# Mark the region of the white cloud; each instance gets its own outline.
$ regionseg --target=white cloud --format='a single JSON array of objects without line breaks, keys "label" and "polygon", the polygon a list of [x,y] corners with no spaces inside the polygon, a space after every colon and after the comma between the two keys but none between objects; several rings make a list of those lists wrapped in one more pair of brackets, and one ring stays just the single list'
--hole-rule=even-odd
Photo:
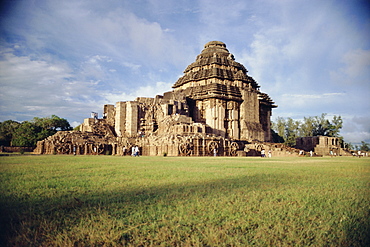
[{"label": "white cloud", "polygon": [[33,92],[33,88],[38,88],[54,86],[60,81],[71,76],[71,71],[66,64],[60,63],[53,63],[48,62],[49,58],[47,57],[43,60],[33,60],[28,56],[15,56],[11,51],[6,51],[1,54],[3,59],[0,62],[0,75],[2,88],[5,89],[8,97],[21,97],[30,95],[28,89]]},{"label": "white cloud", "polygon": [[74,121],[70,123],[71,127],[75,128],[76,127],[80,125],[82,123],[80,122]]},{"label": "white cloud", "polygon": [[[160,66],[169,62],[179,61],[184,57],[188,56],[188,51],[182,49],[178,49],[178,43],[173,36],[173,32],[168,32],[168,28],[162,27],[159,22],[146,20],[146,18],[140,17],[126,8],[124,4],[112,3],[107,3],[107,6],[98,7],[99,3],[74,0],[75,1],[55,1],[47,2],[43,5],[38,5],[20,4],[21,8],[18,10],[27,13],[22,16],[25,23],[17,21],[18,25],[15,30],[26,38],[28,44],[34,49],[42,49],[46,47],[52,52],[77,59],[94,54],[99,54],[99,56],[108,56],[113,59],[124,64],[144,64],[154,66]],[[108,7],[114,4],[118,7],[113,8]]]},{"label": "white cloud", "polygon": [[135,72],[139,72],[139,69],[143,66],[141,65],[128,62],[122,62],[122,65],[125,67],[129,68]]},{"label": "white cloud", "polygon": [[369,132],[361,131],[354,131],[352,132],[346,132],[342,133],[342,135],[344,139],[345,142],[355,144],[359,144],[363,141],[370,143],[370,134]]},{"label": "white cloud", "polygon": [[124,92],[116,92],[114,93],[110,92],[106,92],[101,94],[104,98],[106,102],[106,104],[111,104],[115,105],[116,102],[125,101],[134,101],[137,96],[132,94],[128,94]]},{"label": "white cloud", "polygon": [[301,109],[301,111],[306,112],[311,112],[313,108],[313,110],[321,109],[322,112],[318,112],[318,115],[331,109],[331,104],[337,104],[338,100],[343,99],[346,94],[344,93],[321,93],[319,94],[283,94],[281,98],[279,98],[279,103],[281,108],[297,109]]},{"label": "white cloud", "polygon": [[1,53],[2,60],[0,62],[0,79],[1,83],[0,102],[2,115],[10,116],[14,119],[18,119],[17,114],[22,113],[23,116],[45,116],[55,114],[60,114],[64,117],[69,114],[65,110],[72,111],[91,107],[98,102],[92,100],[96,94],[95,88],[96,82],[85,81],[77,79],[73,71],[67,64],[58,61],[54,61],[48,56],[35,60],[28,56],[17,56],[13,54],[13,51],[9,49]]},{"label": "white cloud", "polygon": [[246,65],[251,74],[258,80],[263,81],[266,76],[263,76],[267,73],[274,72],[275,68],[278,64],[279,58],[283,58],[281,52],[274,39],[262,33],[258,33],[253,36],[254,40],[250,46],[251,53],[245,53],[241,55],[240,62]]},{"label": "white cloud", "polygon": [[362,142],[360,141],[366,141],[364,142],[370,143],[370,116],[353,116],[349,115],[347,116],[343,116],[343,129],[341,130],[341,134],[346,142],[351,142],[349,143],[358,144]]},{"label": "white cloud", "polygon": [[130,101],[134,100],[138,97],[154,97],[157,95],[163,95],[163,93],[171,90],[172,83],[161,82],[157,82],[153,85],[139,86],[136,90],[131,93],[122,92],[114,93],[110,92],[106,92],[102,94],[106,102],[109,102],[109,104],[115,104],[116,102],[123,101]]},{"label": "white cloud", "polygon": [[[330,75],[330,71],[337,67],[343,58],[343,54],[348,53],[351,46],[355,47],[362,46],[365,35],[357,29],[345,18],[346,14],[340,5],[327,2],[320,3],[320,7],[316,4],[297,1],[267,1],[269,5],[268,12],[269,19],[257,14],[258,25],[249,48],[242,51],[241,62],[245,64],[250,73],[261,83],[270,83],[270,87],[278,94],[282,94],[284,89],[292,92],[303,89],[308,90],[319,87],[326,90],[336,85],[341,71],[334,80]],[[349,59],[345,56],[344,60],[351,64],[354,68],[359,68],[358,63],[365,64],[364,53],[359,60],[359,55],[350,53]],[[353,59],[357,61],[352,63]]]},{"label": "white cloud", "polygon": [[303,99],[301,100],[310,99],[322,99],[329,98],[335,96],[341,96],[346,95],[343,93],[324,93],[320,94],[284,94],[283,97],[285,97],[289,99]]},{"label": "white cloud", "polygon": [[345,71],[349,76],[356,77],[369,72],[370,68],[370,50],[364,50],[356,49],[358,50],[350,51],[344,55],[344,61],[347,65]]},{"label": "white cloud", "polygon": [[338,68],[330,72],[330,77],[331,75],[332,80],[339,84],[354,86],[359,86],[364,87],[368,90],[370,90],[370,85],[369,81],[370,75],[370,50],[357,49],[355,50],[351,50],[344,54],[341,60],[343,65],[343,66]]},{"label": "white cloud", "polygon": [[163,95],[164,92],[170,91],[173,84],[173,83],[160,82],[156,82],[156,84],[154,85],[148,85],[139,87],[135,94],[143,97],[153,97],[157,95]]}]

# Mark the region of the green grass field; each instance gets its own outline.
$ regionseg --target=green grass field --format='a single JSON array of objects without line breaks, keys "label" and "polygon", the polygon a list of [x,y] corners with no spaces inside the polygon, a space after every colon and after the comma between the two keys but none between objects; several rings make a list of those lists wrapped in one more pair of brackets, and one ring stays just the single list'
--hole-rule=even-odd
[{"label": "green grass field", "polygon": [[1,204],[1,237],[4,245],[13,246],[252,246],[370,246],[370,158],[339,157],[333,158],[274,158],[268,159],[244,157],[150,157],[82,156],[18,156],[0,157]]}]

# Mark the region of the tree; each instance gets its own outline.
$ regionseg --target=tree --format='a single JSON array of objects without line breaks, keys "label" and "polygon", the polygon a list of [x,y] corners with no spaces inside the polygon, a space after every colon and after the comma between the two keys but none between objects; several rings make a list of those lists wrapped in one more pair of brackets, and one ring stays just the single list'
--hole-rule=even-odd
[{"label": "tree", "polygon": [[[297,137],[320,136],[340,137],[339,132],[342,127],[343,122],[341,116],[334,115],[333,120],[330,122],[326,117],[327,113],[324,113],[320,116],[308,117],[304,117],[303,121],[294,120],[290,118],[284,119],[286,118],[278,117],[275,122],[272,123],[272,128],[275,134],[284,139],[284,144],[291,146],[295,146],[295,140]],[[278,137],[273,136],[275,141]]]},{"label": "tree", "polygon": [[361,147],[360,145],[359,150],[364,151],[370,151],[370,144],[367,143],[363,141],[361,141]]},{"label": "tree", "polygon": [[349,150],[355,150],[355,148],[352,143],[350,143],[344,142],[343,145],[343,147]]},{"label": "tree", "polygon": [[312,124],[313,128],[312,129],[312,135],[310,136],[322,136],[339,137],[339,132],[342,127],[343,122],[341,116],[336,116],[335,114],[331,123],[327,118],[326,120],[326,113],[322,113],[322,115],[320,116],[311,117],[306,119],[305,118],[306,122],[309,118],[309,122],[306,124]]},{"label": "tree", "polygon": [[296,121],[291,118],[283,119],[285,118],[279,117],[278,116],[276,123],[272,123],[273,130],[276,130],[272,133],[275,133],[274,140],[280,140],[280,142],[282,142],[286,145],[290,146],[294,146],[295,144],[295,138],[299,136],[298,131],[299,133],[300,122]]},{"label": "tree", "polygon": [[56,131],[61,130],[63,131],[72,129],[69,123],[66,119],[61,118],[55,115],[50,116],[52,117],[39,118],[37,117],[33,118],[32,122],[38,126],[45,130]]},{"label": "tree", "polygon": [[42,132],[41,131],[41,128],[33,123],[31,122],[25,121],[20,124],[20,125],[15,131],[13,136],[12,143],[13,146],[21,146],[26,147],[24,146],[30,147],[35,146],[37,141],[38,141],[38,133]]},{"label": "tree", "polygon": [[304,137],[313,136],[314,128],[314,121],[315,121],[313,117],[304,117],[303,123],[300,126],[300,137]]},{"label": "tree", "polygon": [[72,130],[72,129],[68,121],[55,115],[50,116],[52,117],[48,117],[42,118],[35,117],[30,121],[25,121],[21,123],[12,120],[8,120],[0,123],[0,137],[1,145],[22,146],[36,146],[37,141],[45,139],[45,138],[54,134],[60,130]]},{"label": "tree", "polygon": [[300,122],[298,121],[293,120],[292,118],[288,118],[286,124],[285,134],[286,136],[285,141],[284,143],[288,146],[294,146],[296,143],[296,138],[299,137],[299,132]]},{"label": "tree", "polygon": [[328,121],[325,118],[326,114],[324,113],[320,116],[316,116],[312,119],[314,119],[313,124],[313,129],[312,136],[325,136],[328,125]]},{"label": "tree", "polygon": [[273,128],[279,136],[283,138],[284,140],[285,134],[285,119],[281,117],[277,117],[276,122],[277,123],[273,122],[272,124]]},{"label": "tree", "polygon": [[37,135],[37,140],[42,140],[49,136],[54,135],[57,131],[62,130],[60,131],[72,130],[72,128],[67,120],[59,117],[55,115],[50,116],[52,117],[39,118],[37,117],[33,118],[32,123],[33,123],[40,128],[41,128],[41,130]]},{"label": "tree", "polygon": [[0,145],[6,146],[10,146],[12,145],[11,141],[12,142],[13,135],[16,129],[19,127],[20,123],[12,120],[7,120],[3,122],[0,122]]},{"label": "tree", "polygon": [[329,127],[328,136],[336,137],[340,137],[339,133],[341,128],[343,127],[343,121],[341,117],[342,116],[338,116],[334,115],[332,122]]}]

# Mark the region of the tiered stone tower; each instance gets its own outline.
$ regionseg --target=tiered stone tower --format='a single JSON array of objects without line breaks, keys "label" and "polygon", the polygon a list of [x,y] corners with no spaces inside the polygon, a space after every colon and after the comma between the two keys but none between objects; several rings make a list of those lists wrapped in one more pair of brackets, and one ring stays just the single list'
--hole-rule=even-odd
[{"label": "tiered stone tower", "polygon": [[248,76],[246,68],[241,64],[235,61],[233,54],[229,53],[224,43],[219,41],[211,41],[205,45],[204,50],[197,56],[196,61],[188,66],[184,72],[185,74],[173,86],[175,92],[183,92],[186,96],[187,102],[189,106],[189,113],[195,122],[199,122],[208,125],[211,129],[213,134],[228,138],[252,141],[250,140],[271,141],[270,121],[271,109],[276,107],[268,95],[260,92],[258,84],[252,77]]}]

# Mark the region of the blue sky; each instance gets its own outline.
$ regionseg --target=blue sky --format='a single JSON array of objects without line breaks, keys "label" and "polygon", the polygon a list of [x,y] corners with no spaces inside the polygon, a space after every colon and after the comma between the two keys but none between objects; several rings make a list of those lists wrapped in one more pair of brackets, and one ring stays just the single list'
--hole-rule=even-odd
[{"label": "blue sky", "polygon": [[0,121],[11,119],[18,121],[30,120],[34,117],[45,117],[54,114],[67,119],[75,127],[94,111],[101,115],[104,104],[114,104],[118,101],[132,100],[141,96],[151,97],[169,91],[188,65],[193,62],[208,41],[217,40],[224,42],[237,61],[243,64],[261,87],[261,91],[269,94],[279,107],[273,110],[272,121],[277,117],[289,117],[299,120],[309,116],[317,116],[327,112],[329,118],[339,114],[344,120],[344,126],[341,132],[347,142],[356,143],[363,141],[370,142],[370,5],[367,1],[353,0],[344,1],[318,0],[305,1],[295,0],[136,0],[20,0],[16,1],[5,1],[1,4],[0,43]]}]

